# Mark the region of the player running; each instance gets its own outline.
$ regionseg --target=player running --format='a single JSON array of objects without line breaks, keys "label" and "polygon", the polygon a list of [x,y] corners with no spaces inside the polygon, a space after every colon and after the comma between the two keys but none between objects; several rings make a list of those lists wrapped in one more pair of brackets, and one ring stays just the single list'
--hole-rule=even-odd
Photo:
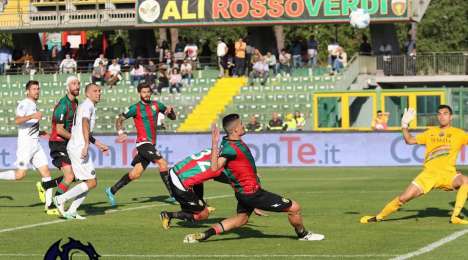
[{"label": "player running", "polygon": [[55,196],[61,195],[67,191],[69,186],[74,181],[74,176],[69,155],[68,157],[67,146],[68,142],[71,136],[71,131],[74,116],[78,103],[77,97],[79,96],[80,88],[80,82],[78,78],[74,76],[69,76],[66,81],[66,86],[67,94],[59,100],[54,109],[52,117],[52,129],[49,140],[50,155],[52,159],[52,164],[63,172],[64,175],[47,182],[37,183],[36,185],[39,191],[43,192],[48,189],[57,187]]},{"label": "player running", "polygon": [[136,148],[138,152],[131,163],[133,169],[129,172],[123,175],[121,179],[112,186],[105,189],[106,195],[112,207],[116,205],[115,193],[119,190],[132,181],[139,178],[150,163],[152,162],[159,165],[159,169],[160,175],[168,191],[172,197],[168,179],[168,163],[162,156],[159,151],[155,148],[156,140],[156,130],[159,113],[163,113],[172,120],[176,120],[176,115],[171,105],[166,107],[162,102],[151,100],[152,91],[150,85],[146,83],[141,83],[136,87],[141,99],[139,102],[130,106],[124,113],[120,114],[116,121],[116,127],[118,134],[118,142],[124,142],[128,136],[124,133],[123,126],[124,119],[133,118],[137,133]]},{"label": "player running", "polygon": [[[91,137],[91,133],[95,125],[96,113],[95,105],[100,101],[101,93],[101,88],[97,85],[92,83],[87,85],[85,89],[86,99],[78,107],[74,117],[71,137],[67,145],[67,150],[71,163],[75,179],[83,181],[61,195],[53,197],[53,201],[62,216],[68,219],[86,219],[78,214],[77,210],[86,197],[88,191],[96,187],[97,183],[94,165],[88,153],[89,147],[89,143],[93,141],[100,151],[106,154],[109,148],[106,145]],[[64,207],[67,200],[74,199],[66,213]]]},{"label": "player running", "polygon": [[[7,180],[22,180],[26,175],[27,170],[30,164],[36,169],[37,169],[42,177],[41,181],[44,183],[51,180],[51,176],[48,167],[48,160],[39,141],[39,135],[44,133],[39,130],[39,122],[42,117],[42,113],[38,111],[37,104],[40,94],[40,90],[39,81],[31,80],[26,83],[26,98],[18,103],[16,113],[15,122],[18,126],[17,153],[17,159],[15,163],[16,170],[11,170],[0,172],[0,179]],[[49,215],[56,215],[56,212],[50,207],[52,203],[52,189],[47,189],[45,192],[40,194],[40,199],[45,205],[45,212]]]},{"label": "player running", "polygon": [[245,130],[238,114],[229,114],[223,118],[223,127],[227,135],[221,142],[221,151],[218,157],[219,129],[215,126],[212,127],[212,141],[211,170],[215,172],[224,167],[224,174],[226,175],[235,191],[235,196],[238,202],[237,207],[237,215],[226,219],[214,225],[204,232],[186,235],[184,239],[184,243],[193,243],[205,240],[214,235],[222,233],[245,225],[248,221],[251,214],[255,208],[268,211],[279,212],[287,212],[289,222],[294,228],[299,240],[323,240],[324,236],[320,234],[315,234],[305,229],[300,211],[300,206],[298,203],[262,189],[258,176],[254,159],[248,147],[242,140]]},{"label": "player running", "polygon": [[437,117],[439,122],[439,127],[433,127],[414,137],[409,133],[408,127],[410,122],[415,118],[416,114],[415,110],[411,108],[405,111],[401,121],[402,125],[402,130],[405,142],[410,145],[417,144],[426,146],[424,165],[423,171],[417,176],[404,192],[395,198],[385,206],[379,214],[375,216],[363,216],[360,220],[362,224],[377,222],[381,221],[397,210],[403,205],[413,199],[428,193],[433,189],[454,190],[458,190],[454,209],[450,221],[453,224],[468,224],[468,220],[463,220],[460,215],[468,195],[468,177],[461,174],[456,171],[455,165],[458,154],[464,145],[468,143],[468,135],[462,130],[451,126],[452,116],[452,110],[450,106],[446,105],[439,105]]}]

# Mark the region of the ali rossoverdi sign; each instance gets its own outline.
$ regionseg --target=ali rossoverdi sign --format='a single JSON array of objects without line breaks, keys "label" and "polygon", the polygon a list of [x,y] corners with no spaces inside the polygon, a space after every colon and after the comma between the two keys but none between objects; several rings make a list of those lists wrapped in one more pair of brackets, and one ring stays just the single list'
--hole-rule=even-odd
[{"label": "ali rossoverdi sign", "polygon": [[373,21],[410,21],[412,0],[137,0],[136,12],[137,16],[137,25],[142,26],[198,26],[221,25],[251,25],[274,24],[309,23],[341,23],[348,22],[351,11],[358,8],[367,9]]}]

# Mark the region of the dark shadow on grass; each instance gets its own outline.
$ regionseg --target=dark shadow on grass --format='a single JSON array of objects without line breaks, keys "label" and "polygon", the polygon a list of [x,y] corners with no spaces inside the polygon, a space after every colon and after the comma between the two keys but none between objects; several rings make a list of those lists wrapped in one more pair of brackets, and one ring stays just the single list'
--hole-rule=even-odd
[{"label": "dark shadow on grass", "polygon": [[6,199],[12,201],[10,200],[14,200],[14,198],[12,196],[8,196],[7,195],[3,196],[0,196],[0,199]]},{"label": "dark shadow on grass", "polygon": [[358,212],[344,212],[344,214],[355,215],[359,215],[362,213]]},{"label": "dark shadow on grass", "polygon": [[[189,228],[207,228],[211,226],[213,224],[218,223],[226,218],[209,218],[209,219],[198,222],[193,222],[185,221],[174,219],[172,220],[172,224],[171,226],[175,227],[180,226],[178,227]],[[263,227],[259,225],[255,225],[251,223],[249,223],[245,226],[258,227]]]},{"label": "dark shadow on grass", "polygon": [[[114,206],[110,206],[108,202],[95,202],[97,203],[92,203],[84,204],[80,206],[79,210],[83,210],[86,214],[87,215],[104,215],[106,210],[117,210],[119,206],[119,205]],[[99,206],[103,204],[106,204],[103,206]]]},{"label": "dark shadow on grass", "polygon": [[[0,206],[0,208],[26,208],[42,206],[43,208],[44,204],[45,203],[33,203],[35,204],[23,205],[14,205],[4,206]],[[10,199],[13,200],[15,199]]]},{"label": "dark shadow on grass", "polygon": [[287,238],[292,240],[296,240],[297,238],[296,236],[292,235],[288,236],[284,235],[265,234],[259,230],[251,228],[247,226],[245,226],[228,232],[227,234],[233,233],[238,235],[238,237],[235,237],[223,238],[223,235],[219,236],[216,236],[216,239],[203,241],[203,243],[210,242],[220,242],[232,240],[236,240],[253,238],[266,239],[283,238]]},{"label": "dark shadow on grass", "polygon": [[[462,209],[461,214],[462,215],[467,216],[468,218],[468,210],[466,209],[466,205],[465,203],[465,207]],[[455,201],[451,201],[453,202],[449,202],[449,205],[451,206],[452,210],[455,205]]]},{"label": "dark shadow on grass", "polygon": [[171,204],[177,204],[177,202],[171,202],[165,201],[170,198],[169,196],[165,195],[157,195],[159,196],[142,197],[132,198],[133,203],[129,203],[127,204],[142,203],[159,202]]},{"label": "dark shadow on grass", "polygon": [[399,218],[394,218],[386,220],[384,221],[394,221],[410,219],[414,219],[432,217],[449,217],[450,215],[450,210],[445,209],[433,208],[425,208],[427,209],[419,210],[399,210],[402,212],[416,212],[416,214]]}]

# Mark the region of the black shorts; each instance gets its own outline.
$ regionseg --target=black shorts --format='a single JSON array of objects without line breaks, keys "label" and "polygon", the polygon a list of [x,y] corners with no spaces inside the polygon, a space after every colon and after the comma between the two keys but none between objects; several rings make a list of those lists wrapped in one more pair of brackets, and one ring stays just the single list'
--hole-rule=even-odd
[{"label": "black shorts", "polygon": [[237,213],[246,213],[250,215],[255,208],[267,211],[278,212],[284,212],[288,210],[292,205],[292,201],[288,199],[282,197],[276,194],[266,191],[260,188],[258,191],[252,194],[244,194],[236,193],[235,195],[238,202],[237,207]]},{"label": "black shorts", "polygon": [[202,199],[199,198],[196,193],[193,189],[185,190],[186,191],[181,190],[174,185],[172,181],[170,181],[171,190],[172,190],[174,198],[177,200],[180,205],[181,209],[185,212],[196,213],[200,212],[204,210],[206,206],[206,202]]},{"label": "black shorts", "polygon": [[141,145],[136,148],[138,152],[131,162],[131,165],[134,166],[140,162],[145,170],[149,164],[163,158],[160,153],[161,152],[157,151],[154,145],[149,143],[146,143]]},{"label": "black shorts", "polygon": [[52,164],[59,169],[60,169],[64,166],[69,165],[71,165],[71,161],[68,155],[67,150],[67,142],[49,141],[50,155],[52,159]]}]

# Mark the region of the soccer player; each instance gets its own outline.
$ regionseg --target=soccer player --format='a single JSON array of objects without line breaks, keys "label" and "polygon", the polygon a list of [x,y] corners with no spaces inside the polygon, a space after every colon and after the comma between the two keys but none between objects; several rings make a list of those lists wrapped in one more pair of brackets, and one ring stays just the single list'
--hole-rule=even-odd
[{"label": "soccer player", "polygon": [[413,136],[409,133],[408,127],[410,122],[415,118],[416,114],[415,110],[411,108],[405,111],[401,121],[402,125],[402,130],[405,142],[411,145],[417,144],[426,146],[424,165],[424,169],[412,182],[403,193],[396,197],[384,207],[380,213],[375,216],[363,216],[360,220],[362,224],[377,222],[381,221],[397,210],[403,205],[413,199],[428,193],[433,189],[454,190],[458,190],[454,209],[450,221],[453,224],[468,224],[468,221],[461,219],[460,214],[467,198],[468,190],[468,177],[457,172],[455,167],[456,159],[461,148],[468,143],[468,135],[462,130],[451,126],[452,116],[452,110],[450,106],[446,105],[439,105],[437,117],[439,122],[439,126],[431,128],[420,134]]},{"label": "soccer player", "polygon": [[[66,192],[53,198],[54,203],[61,215],[67,219],[83,219],[85,218],[77,214],[77,210],[86,197],[88,191],[96,187],[97,183],[94,165],[88,153],[89,147],[89,143],[92,142],[106,155],[108,151],[108,147],[104,144],[95,139],[90,137],[95,124],[96,114],[96,110],[95,105],[100,101],[101,93],[101,88],[97,85],[92,83],[87,85],[85,89],[86,99],[78,107],[73,122],[71,137],[67,145],[67,150],[71,163],[73,172],[76,179],[83,181]],[[64,207],[67,200],[74,199],[66,213]]]},{"label": "soccer player", "polygon": [[129,172],[123,175],[121,179],[112,186],[105,189],[107,197],[112,206],[116,205],[115,193],[131,181],[139,178],[150,163],[152,162],[159,165],[159,169],[160,175],[169,193],[172,197],[171,191],[169,186],[168,167],[168,163],[162,156],[159,151],[155,148],[156,140],[156,133],[158,114],[162,113],[170,119],[175,121],[176,115],[171,105],[166,107],[162,102],[151,100],[152,91],[150,85],[146,83],[141,83],[136,87],[141,99],[139,102],[130,106],[124,113],[120,114],[116,121],[116,127],[118,134],[118,142],[124,142],[128,136],[124,133],[123,126],[124,119],[133,118],[137,133],[136,148],[138,152],[131,163],[133,169]]},{"label": "soccer player", "polygon": [[[48,167],[48,160],[39,141],[39,135],[44,133],[39,130],[39,122],[42,117],[42,113],[37,110],[37,101],[40,95],[40,87],[38,81],[31,80],[26,83],[26,98],[18,103],[16,113],[15,122],[18,126],[17,153],[17,159],[15,163],[16,170],[11,170],[0,172],[0,179],[7,180],[22,180],[26,175],[27,170],[30,164],[36,169],[37,169],[42,177],[41,181],[46,182],[51,180],[51,176]],[[48,215],[52,215],[56,214],[53,209],[49,209],[52,203],[52,189],[47,189],[44,194],[40,194],[40,200],[45,203],[45,211]]]},{"label": "soccer player", "polygon": [[163,211],[160,213],[163,229],[169,229],[170,225],[171,219],[175,218],[181,220],[193,222],[203,220],[208,218],[209,214],[213,209],[207,205],[203,198],[203,183],[208,180],[215,178],[215,180],[226,183],[229,183],[225,179],[221,173],[223,170],[222,168],[216,171],[211,171],[211,149],[206,149],[187,157],[169,169],[169,184],[174,197],[179,203],[182,211],[174,212]]},{"label": "soccer player", "polygon": [[247,145],[242,141],[242,137],[245,133],[244,126],[238,114],[229,114],[223,118],[223,127],[227,135],[222,139],[220,155],[218,156],[219,129],[214,125],[212,128],[212,139],[211,170],[215,172],[224,167],[224,173],[228,178],[235,192],[235,196],[238,202],[237,207],[237,215],[227,218],[216,224],[204,232],[186,235],[184,239],[184,243],[192,243],[203,241],[216,234],[220,234],[227,231],[243,226],[247,223],[251,214],[255,208],[268,211],[279,212],[287,212],[289,222],[294,228],[299,240],[323,240],[324,236],[320,234],[315,234],[305,229],[300,211],[300,206],[298,203],[262,189],[258,176],[254,159]]},{"label": "soccer player", "polygon": [[57,187],[56,196],[65,193],[68,189],[69,185],[73,182],[74,176],[69,155],[68,157],[67,146],[68,142],[71,136],[71,131],[74,116],[78,103],[77,97],[79,96],[80,88],[80,82],[78,78],[74,76],[69,76],[66,81],[66,86],[67,94],[59,100],[54,109],[52,119],[52,130],[49,139],[50,156],[51,156],[53,165],[62,171],[64,175],[47,182],[37,183],[38,190],[42,191],[52,188]]}]

